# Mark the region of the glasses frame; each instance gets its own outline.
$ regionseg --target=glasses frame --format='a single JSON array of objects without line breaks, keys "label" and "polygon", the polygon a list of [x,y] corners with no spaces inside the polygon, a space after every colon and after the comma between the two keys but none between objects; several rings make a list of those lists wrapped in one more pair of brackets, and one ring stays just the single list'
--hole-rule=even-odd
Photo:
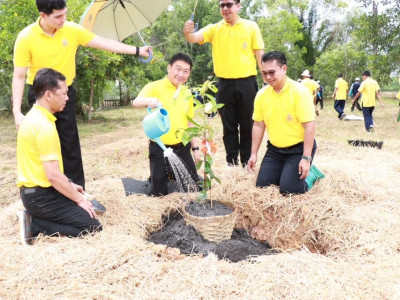
[{"label": "glasses frame", "polygon": [[233,5],[237,5],[237,3],[235,2],[229,2],[227,3],[222,3],[218,4],[218,5],[220,9],[224,9],[226,7],[229,9],[233,7]]}]

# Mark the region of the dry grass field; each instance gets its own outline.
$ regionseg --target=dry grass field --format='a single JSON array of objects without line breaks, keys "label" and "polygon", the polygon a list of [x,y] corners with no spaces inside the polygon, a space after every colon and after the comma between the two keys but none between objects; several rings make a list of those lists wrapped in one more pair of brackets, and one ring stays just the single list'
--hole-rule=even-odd
[{"label": "dry grass field", "polygon": [[[146,242],[148,233],[159,228],[162,215],[181,204],[182,194],[172,194],[162,198],[134,195],[126,197],[121,178],[130,177],[144,181],[148,176],[147,140],[140,126],[145,110],[126,109],[96,112],[96,122],[79,124],[88,192],[93,193],[107,208],[107,212],[99,218],[104,225],[104,231],[95,235],[76,239],[41,236],[32,247],[21,245],[16,212],[22,208],[16,185],[16,132],[13,119],[2,117],[0,123],[0,299],[332,299],[400,299],[400,124],[395,121],[399,109],[397,100],[385,98],[386,109],[376,108],[374,113],[375,130],[373,134],[365,132],[363,121],[338,121],[331,101],[327,101],[316,122],[318,150],[314,162],[326,176],[305,195],[281,196],[275,186],[260,190],[254,187],[257,174],[249,174],[241,168],[229,168],[225,165],[219,117],[215,117],[211,122],[217,129],[216,143],[220,146],[215,156],[215,172],[223,183],[212,190],[212,198],[230,201],[238,210],[237,226],[246,228],[253,236],[267,241],[281,253],[274,255],[256,257],[237,263],[219,260],[212,254],[205,257],[180,255],[178,251]],[[348,139],[384,140],[383,149],[349,146]],[[264,146],[259,152],[259,163],[265,152]],[[350,114],[347,102],[346,113]]]}]

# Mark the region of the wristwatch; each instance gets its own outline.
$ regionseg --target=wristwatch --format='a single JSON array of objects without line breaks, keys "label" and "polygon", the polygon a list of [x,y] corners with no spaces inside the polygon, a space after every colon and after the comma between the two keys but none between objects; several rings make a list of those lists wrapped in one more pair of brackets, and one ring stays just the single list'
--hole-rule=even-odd
[{"label": "wristwatch", "polygon": [[190,150],[194,151],[199,150],[199,147],[192,147],[192,149]]},{"label": "wristwatch", "polygon": [[302,155],[302,159],[307,160],[305,161],[311,162],[312,158],[313,157],[309,156]]}]

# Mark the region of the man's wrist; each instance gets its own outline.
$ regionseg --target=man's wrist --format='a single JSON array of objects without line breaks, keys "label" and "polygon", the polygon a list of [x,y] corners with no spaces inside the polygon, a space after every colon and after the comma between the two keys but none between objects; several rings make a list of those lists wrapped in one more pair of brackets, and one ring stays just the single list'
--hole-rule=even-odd
[{"label": "man's wrist", "polygon": [[199,147],[197,145],[196,147],[192,147],[191,149],[194,153],[194,151],[199,151]]},{"label": "man's wrist", "polygon": [[136,51],[135,56],[139,56],[140,49],[137,45],[136,47]]},{"label": "man's wrist", "polygon": [[310,162],[311,162],[312,158],[312,156],[310,156],[302,155],[302,159],[307,161]]}]

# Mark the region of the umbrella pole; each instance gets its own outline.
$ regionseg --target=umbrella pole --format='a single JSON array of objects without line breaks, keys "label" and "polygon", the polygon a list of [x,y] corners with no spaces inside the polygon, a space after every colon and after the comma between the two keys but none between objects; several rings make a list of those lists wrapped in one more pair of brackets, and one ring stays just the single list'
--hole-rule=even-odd
[{"label": "umbrella pole", "polygon": [[[144,63],[147,63],[151,61],[153,57],[153,55],[150,51],[149,54],[149,58],[147,59],[145,59],[141,57],[140,56],[139,60]],[[147,45],[144,40],[142,36],[139,31],[137,32],[144,46],[148,46]]]}]

